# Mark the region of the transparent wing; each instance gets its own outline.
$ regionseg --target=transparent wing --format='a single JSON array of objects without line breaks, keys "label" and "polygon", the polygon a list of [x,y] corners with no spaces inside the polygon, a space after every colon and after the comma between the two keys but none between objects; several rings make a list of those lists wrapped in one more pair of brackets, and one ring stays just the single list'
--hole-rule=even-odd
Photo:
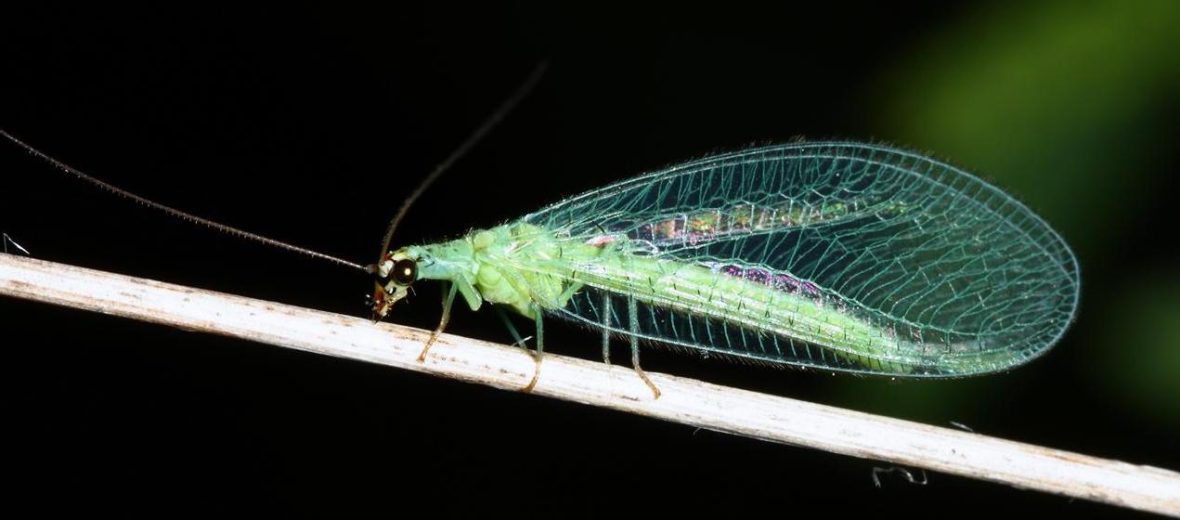
[{"label": "transparent wing", "polygon": [[693,312],[646,298],[629,307],[635,282],[622,275],[613,283],[590,283],[557,312],[560,316],[666,344],[767,362],[861,372],[914,376],[953,376],[1002,370],[1036,357],[1059,339],[1074,315],[1079,291],[1079,268],[1068,246],[1048,225],[1018,201],[964,171],[921,155],[880,146],[852,143],[797,143],[749,150],[695,161],[625,181],[554,204],[521,219],[552,231],[569,244],[623,243],[627,254],[701,266],[721,277],[737,277],[815,301],[819,305],[870,324],[895,353],[864,356],[804,336],[769,332],[770,327],[725,318],[724,312]]}]

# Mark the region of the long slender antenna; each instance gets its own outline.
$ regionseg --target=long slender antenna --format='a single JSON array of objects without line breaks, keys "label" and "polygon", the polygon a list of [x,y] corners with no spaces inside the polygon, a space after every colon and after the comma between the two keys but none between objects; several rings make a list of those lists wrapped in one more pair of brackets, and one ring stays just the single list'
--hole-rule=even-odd
[{"label": "long slender antenna", "polygon": [[362,271],[369,272],[367,268],[360,264],[249,232],[238,228],[212,221],[156,202],[110,184],[70,166],[44,153],[0,128],[0,135],[23,148],[29,153],[62,171],[109,192],[129,199],[172,216],[231,235],[265,244]]},{"label": "long slender antenna", "polygon": [[[24,149],[29,153],[62,171],[108,192],[127,198],[163,213],[237,237],[254,241],[369,273],[373,272],[371,267],[270,238],[217,222],[153,201],[108,183],[81,171],[50,156],[0,128],[0,135]],[[547,63],[541,62],[512,96],[508,99],[418,185],[414,192],[406,199],[391,222],[383,239],[380,255],[384,255],[395,230],[412,205],[442,174],[485,136],[524,99],[539,81],[547,67]]]},{"label": "long slender antenna", "polygon": [[404,201],[396,214],[391,221],[384,236],[381,248],[378,255],[378,263],[386,253],[392,239],[393,234],[413,203],[448,169],[484,137],[525,98],[541,79],[547,67],[547,62],[540,62],[530,75],[518,89],[456,149],[428,175]]}]

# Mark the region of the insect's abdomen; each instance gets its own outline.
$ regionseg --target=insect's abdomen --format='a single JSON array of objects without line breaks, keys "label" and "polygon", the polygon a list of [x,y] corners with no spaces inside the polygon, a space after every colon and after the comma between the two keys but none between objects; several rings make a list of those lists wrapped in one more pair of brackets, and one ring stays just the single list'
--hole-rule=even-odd
[{"label": "insect's abdomen", "polygon": [[[1041,355],[1061,337],[1077,309],[1079,283],[1078,263],[1061,237],[1018,201],[957,168],[905,150],[855,143],[796,143],[737,152],[680,165],[570,199],[526,216],[522,221],[554,231],[573,251],[585,244],[613,254],[613,261],[583,261],[570,270],[580,279],[593,280],[559,311],[567,317],[654,341],[774,363],[889,375],[936,376],[979,374],[1007,369]],[[638,315],[626,304],[628,297],[639,303]]]},{"label": "insect's abdomen", "polygon": [[[635,334],[648,340],[776,364],[810,365],[860,372],[921,376],[962,375],[1005,368],[1023,361],[1019,353],[988,347],[986,338],[964,332],[957,334],[896,325],[896,321],[864,308],[813,283],[764,268],[720,263],[693,263],[625,254],[607,247],[571,247],[571,277],[578,289],[566,303],[555,310],[564,315],[625,335]],[[637,327],[632,330],[627,305],[630,297],[637,299]]]},{"label": "insect's abdomen", "polygon": [[578,278],[589,286],[570,305],[586,304],[595,299],[602,301],[600,290],[615,295],[607,298],[614,303],[604,311],[618,315],[613,319],[622,333],[629,333],[623,310],[628,294],[632,294],[642,306],[639,332],[661,341],[669,341],[669,335],[686,337],[694,347],[716,345],[714,351],[771,361],[827,356],[840,359],[851,365],[903,373],[918,371],[926,354],[911,351],[915,345],[897,337],[893,331],[872,323],[836,295],[826,294],[808,283],[758,270],[726,266],[718,268],[675,261],[620,255],[598,261],[601,276],[579,274]]}]

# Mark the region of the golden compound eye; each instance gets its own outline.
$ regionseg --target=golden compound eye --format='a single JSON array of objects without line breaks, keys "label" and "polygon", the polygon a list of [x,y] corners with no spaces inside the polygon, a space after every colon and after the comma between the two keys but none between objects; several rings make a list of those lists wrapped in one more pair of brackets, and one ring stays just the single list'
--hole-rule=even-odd
[{"label": "golden compound eye", "polygon": [[416,278],[416,273],[417,269],[415,261],[408,259],[404,259],[396,262],[391,272],[391,276],[396,283],[400,285],[410,285]]}]

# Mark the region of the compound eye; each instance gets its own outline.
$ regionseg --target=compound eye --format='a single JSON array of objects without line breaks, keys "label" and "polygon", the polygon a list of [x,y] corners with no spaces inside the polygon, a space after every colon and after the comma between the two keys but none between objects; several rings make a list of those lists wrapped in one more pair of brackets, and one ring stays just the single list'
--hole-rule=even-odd
[{"label": "compound eye", "polygon": [[416,280],[417,268],[415,261],[408,259],[403,259],[396,262],[390,274],[391,278],[399,285],[407,286]]}]

